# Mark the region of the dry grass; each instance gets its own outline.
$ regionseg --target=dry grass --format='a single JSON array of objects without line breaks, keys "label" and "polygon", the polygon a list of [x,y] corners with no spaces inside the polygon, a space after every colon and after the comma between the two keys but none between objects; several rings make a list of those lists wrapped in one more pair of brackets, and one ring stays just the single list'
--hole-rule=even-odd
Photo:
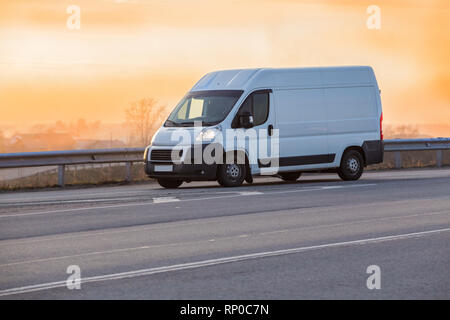
[{"label": "dry grass", "polygon": [[[65,186],[78,185],[93,185],[119,183],[125,183],[126,169],[124,164],[119,165],[103,166],[66,166],[65,177]],[[25,177],[4,181],[0,181],[0,190],[11,190],[35,188],[50,187],[57,187],[58,174],[56,169],[49,171],[38,173]],[[131,177],[133,182],[145,181],[149,180],[144,171],[143,164],[134,164],[132,167]]]},{"label": "dry grass", "polygon": [[[434,167],[436,164],[436,151],[405,151],[401,152],[402,162],[402,168],[415,168]],[[385,152],[384,157],[383,163],[369,166],[368,169],[371,170],[387,169],[391,169],[395,168],[395,152]],[[450,165],[450,150],[444,150],[442,158],[442,165],[446,166]]]}]

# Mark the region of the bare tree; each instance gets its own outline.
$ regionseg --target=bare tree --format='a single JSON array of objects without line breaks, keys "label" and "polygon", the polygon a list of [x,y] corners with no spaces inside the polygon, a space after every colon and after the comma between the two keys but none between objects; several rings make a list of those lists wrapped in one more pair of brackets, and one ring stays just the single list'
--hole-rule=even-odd
[{"label": "bare tree", "polygon": [[125,110],[126,114],[126,123],[130,130],[132,143],[136,143],[140,146],[147,146],[150,142],[152,135],[157,129],[162,121],[164,115],[165,107],[157,104],[155,100],[151,98],[144,98],[131,104],[130,107]]}]

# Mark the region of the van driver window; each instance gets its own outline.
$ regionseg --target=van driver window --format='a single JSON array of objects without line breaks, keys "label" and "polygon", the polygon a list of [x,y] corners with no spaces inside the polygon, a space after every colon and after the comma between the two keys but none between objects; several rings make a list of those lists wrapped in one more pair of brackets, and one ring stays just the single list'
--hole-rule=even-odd
[{"label": "van driver window", "polygon": [[242,113],[247,112],[252,113],[252,96],[254,95],[252,95],[248,97],[247,98],[242,105],[240,109],[239,114],[244,114]]},{"label": "van driver window", "polygon": [[268,117],[269,109],[269,92],[255,92],[248,97],[241,106],[237,115],[232,124],[233,129],[234,128],[238,127],[238,119],[239,115],[241,115],[245,112],[249,112],[253,115],[254,121],[254,127],[265,123]]}]

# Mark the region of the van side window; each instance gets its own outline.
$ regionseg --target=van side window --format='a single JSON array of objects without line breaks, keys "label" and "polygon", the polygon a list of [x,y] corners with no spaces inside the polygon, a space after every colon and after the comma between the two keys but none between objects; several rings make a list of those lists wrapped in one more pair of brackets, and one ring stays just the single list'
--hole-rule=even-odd
[{"label": "van side window", "polygon": [[269,92],[256,92],[248,96],[241,106],[232,123],[232,128],[236,128],[239,127],[239,116],[244,112],[249,112],[253,115],[254,121],[254,126],[260,125],[266,122],[269,112]]},{"label": "van side window", "polygon": [[253,107],[254,125],[257,126],[262,124],[265,123],[268,117],[269,111],[269,96],[268,92],[264,92],[260,93],[254,93],[253,96]]}]

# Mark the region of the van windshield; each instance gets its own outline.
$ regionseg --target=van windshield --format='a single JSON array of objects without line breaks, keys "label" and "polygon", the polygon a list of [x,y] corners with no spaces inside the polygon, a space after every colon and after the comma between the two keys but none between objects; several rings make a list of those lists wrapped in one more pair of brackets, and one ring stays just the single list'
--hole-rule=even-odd
[{"label": "van windshield", "polygon": [[209,90],[207,91],[198,91],[188,93],[178,104],[169,116],[164,125],[167,127],[174,127],[183,126],[187,127],[194,126],[194,122],[201,122],[203,126],[208,126],[217,124],[224,120],[244,91],[238,90]]}]

